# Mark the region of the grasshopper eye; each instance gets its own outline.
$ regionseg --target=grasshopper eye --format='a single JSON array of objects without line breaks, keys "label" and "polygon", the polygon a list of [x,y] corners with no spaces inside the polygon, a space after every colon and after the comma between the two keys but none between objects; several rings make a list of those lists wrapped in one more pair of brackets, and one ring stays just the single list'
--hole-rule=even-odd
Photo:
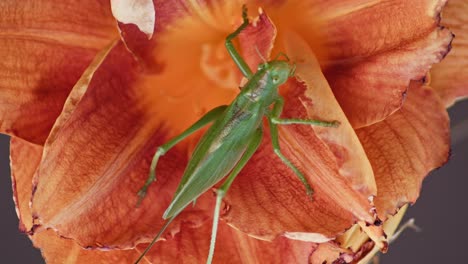
[{"label": "grasshopper eye", "polygon": [[279,76],[272,76],[272,80],[274,84],[277,84],[278,83],[280,79],[279,80]]}]

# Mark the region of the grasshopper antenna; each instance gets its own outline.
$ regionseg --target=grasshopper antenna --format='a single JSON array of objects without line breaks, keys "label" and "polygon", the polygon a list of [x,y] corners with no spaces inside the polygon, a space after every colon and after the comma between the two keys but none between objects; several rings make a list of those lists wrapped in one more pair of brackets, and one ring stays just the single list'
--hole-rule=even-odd
[{"label": "grasshopper antenna", "polygon": [[263,56],[256,45],[255,44],[255,49],[257,53],[264,63],[267,63],[267,61]]},{"label": "grasshopper antenna", "polygon": [[169,219],[168,219],[161,229],[144,251],[136,261],[135,264],[138,264],[148,252],[161,236],[165,230],[166,230],[170,223],[174,220],[175,216],[174,216]]},{"label": "grasshopper antenna", "polygon": [[289,62],[290,60],[291,59],[287,56],[288,55],[282,52],[279,52],[273,60],[279,60],[277,59],[281,57],[281,56],[285,57],[286,61]]}]

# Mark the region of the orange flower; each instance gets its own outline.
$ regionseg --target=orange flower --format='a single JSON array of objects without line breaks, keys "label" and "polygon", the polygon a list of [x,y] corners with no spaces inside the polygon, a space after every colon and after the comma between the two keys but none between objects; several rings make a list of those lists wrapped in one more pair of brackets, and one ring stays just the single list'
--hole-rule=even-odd
[{"label": "orange flower", "polygon": [[[239,24],[242,1],[153,1],[156,14],[155,32],[149,26],[153,22],[151,1],[123,1],[111,7],[109,1],[42,1],[40,5],[26,1],[6,1],[1,9],[0,24],[4,29],[0,37],[4,65],[0,101],[1,131],[12,135],[11,154],[15,196],[22,229],[30,232],[33,241],[49,263],[102,263],[133,262],[163,224],[162,214],[170,202],[190,153],[200,135],[193,136],[162,158],[158,166],[158,181],[152,185],[141,207],[136,209],[137,193],[147,176],[150,160],[157,146],[178,134],[213,107],[230,103],[237,93],[241,76],[224,49],[224,38]],[[398,1],[247,1],[251,17],[259,17],[241,34],[238,45],[253,70],[261,60],[256,48],[265,58],[284,50],[297,64],[297,75],[280,89],[286,100],[284,116],[338,120],[342,123],[337,129],[296,126],[281,127],[281,150],[303,171],[315,190],[314,201],[310,202],[300,181],[273,153],[268,135],[255,155],[235,181],[226,198],[214,261],[240,263],[319,263],[338,259],[348,262],[362,258],[375,245],[366,239],[356,247],[347,248],[348,238],[342,233],[358,221],[379,247],[383,247],[381,228],[364,226],[392,216],[403,206],[417,199],[422,181],[429,171],[442,165],[447,160],[449,144],[448,117],[439,94],[450,94],[450,99],[468,94],[465,86],[452,93],[452,84],[441,83],[437,93],[425,83],[427,71],[447,54],[452,38],[452,32],[439,26],[439,14],[445,4],[444,0]],[[196,263],[205,261],[208,247],[214,196],[209,191],[180,215],[147,257],[147,261]],[[107,249],[111,251],[85,250],[81,247]],[[389,235],[395,230],[393,224],[385,229]],[[118,27],[112,14],[120,20]]]}]

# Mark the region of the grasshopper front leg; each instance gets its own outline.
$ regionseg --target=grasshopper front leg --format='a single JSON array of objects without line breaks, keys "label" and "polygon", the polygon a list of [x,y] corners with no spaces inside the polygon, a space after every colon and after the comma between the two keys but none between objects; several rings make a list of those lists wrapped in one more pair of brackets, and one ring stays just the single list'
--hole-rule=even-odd
[{"label": "grasshopper front leg", "polygon": [[169,151],[173,147],[181,141],[197,131],[202,128],[209,123],[215,120],[224,112],[227,107],[228,106],[224,105],[215,108],[208,112],[203,116],[195,123],[187,129],[182,133],[164,144],[158,147],[156,152],[153,158],[151,163],[149,175],[143,187],[138,192],[139,199],[136,206],[139,206],[146,194],[148,188],[156,179],[156,174],[155,172],[159,158]]},{"label": "grasshopper front leg", "polygon": [[228,52],[235,63],[244,76],[248,79],[250,79],[253,75],[252,71],[245,61],[241,56],[237,50],[235,48],[232,42],[232,38],[233,39],[239,35],[241,31],[247,27],[249,23],[247,12],[247,7],[243,4],[242,11],[243,22],[233,33],[229,34],[226,38],[225,45],[226,47]]},{"label": "grasshopper front leg", "polygon": [[283,119],[279,118],[282,112],[284,104],[284,98],[279,97],[276,101],[272,111],[268,118],[272,143],[275,154],[295,173],[304,185],[306,189],[308,195],[311,197],[313,193],[313,190],[302,172],[289,160],[283,155],[280,149],[279,141],[277,124],[295,124],[316,125],[330,127],[335,127],[339,125],[339,121],[333,121],[331,122],[318,120],[296,119]]}]

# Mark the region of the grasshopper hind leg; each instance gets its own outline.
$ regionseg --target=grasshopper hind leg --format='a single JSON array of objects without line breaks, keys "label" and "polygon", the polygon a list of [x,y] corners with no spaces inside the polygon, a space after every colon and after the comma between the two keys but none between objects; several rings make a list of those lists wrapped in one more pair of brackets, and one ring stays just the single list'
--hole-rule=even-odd
[{"label": "grasshopper hind leg", "polygon": [[263,135],[263,131],[261,127],[260,127],[253,136],[250,140],[249,144],[243,156],[242,157],[233,169],[225,181],[216,192],[216,203],[214,211],[213,224],[212,229],[212,233],[209,252],[206,264],[211,264],[213,259],[217,233],[219,221],[219,217],[222,203],[222,200],[227,192],[232,183],[236,177],[239,173],[244,167],[256,151],[260,145]]}]

